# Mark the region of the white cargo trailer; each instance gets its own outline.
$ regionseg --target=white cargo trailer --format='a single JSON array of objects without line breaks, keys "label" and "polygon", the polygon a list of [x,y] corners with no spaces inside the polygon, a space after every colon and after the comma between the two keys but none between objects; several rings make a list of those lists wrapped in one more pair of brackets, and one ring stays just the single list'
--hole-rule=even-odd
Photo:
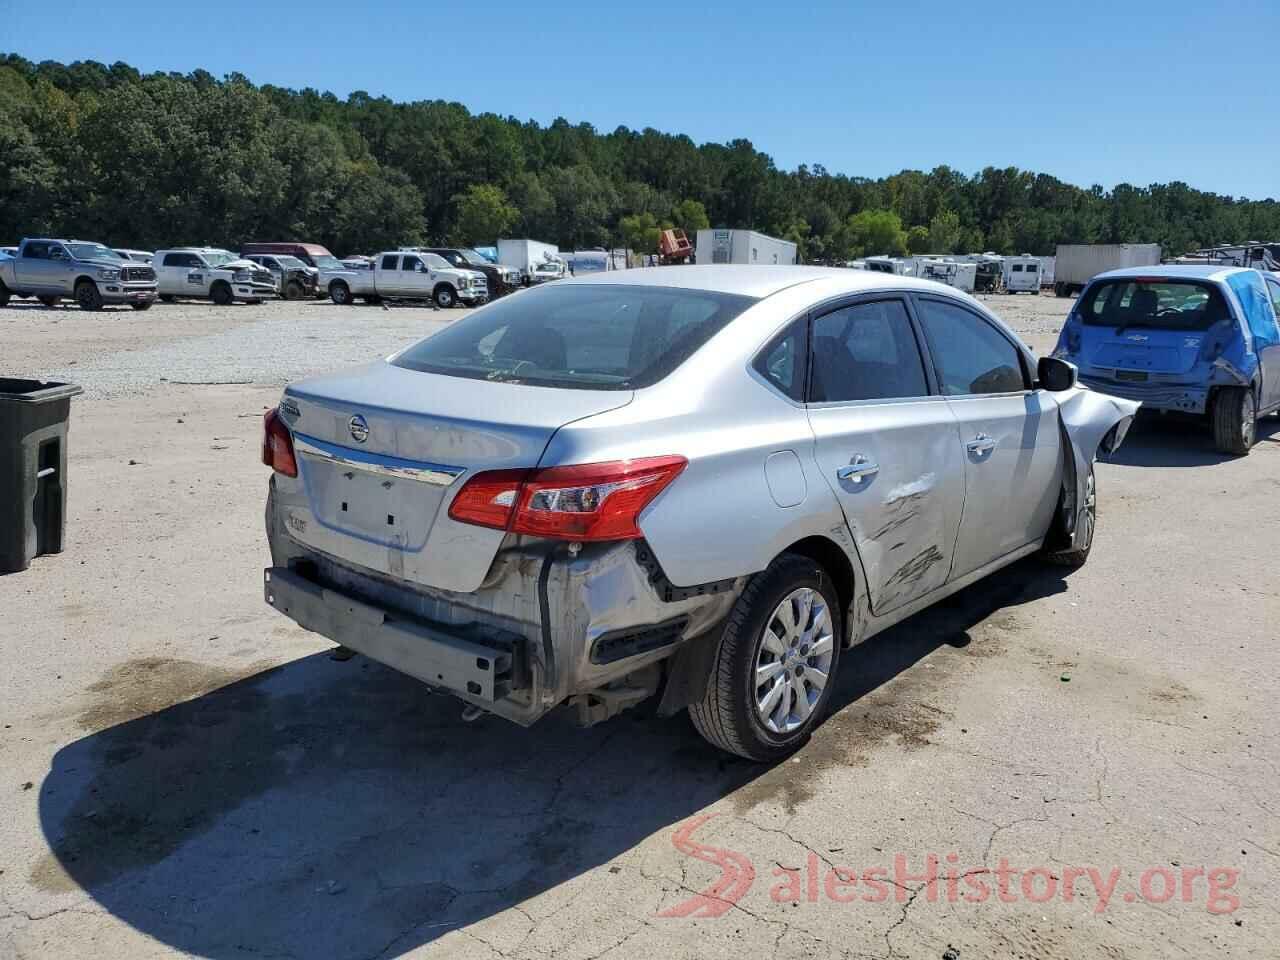
[{"label": "white cargo trailer", "polygon": [[1064,297],[1080,292],[1089,281],[1097,274],[1116,269],[1160,264],[1161,260],[1161,248],[1159,244],[1075,244],[1071,245],[1058,245],[1054,269],[1054,291],[1057,296]]},{"label": "white cargo trailer", "polygon": [[785,264],[794,265],[797,261],[797,246],[793,243],[748,230],[701,229],[697,232],[696,259],[697,264]]},{"label": "white cargo trailer", "polygon": [[1040,291],[1040,258],[1027,254],[1005,257],[1003,264],[1003,283],[1006,294],[1014,294],[1028,292],[1038,295]]},{"label": "white cargo trailer", "polygon": [[922,256],[916,256],[912,258],[914,265],[914,274],[917,278],[931,280],[942,283],[968,293],[973,293],[975,288],[977,265],[969,262],[960,262],[949,258]]},{"label": "white cargo trailer", "polygon": [[520,270],[526,285],[533,282],[535,267],[549,260],[558,260],[559,249],[556,245],[529,239],[499,239],[497,243],[498,263]]}]

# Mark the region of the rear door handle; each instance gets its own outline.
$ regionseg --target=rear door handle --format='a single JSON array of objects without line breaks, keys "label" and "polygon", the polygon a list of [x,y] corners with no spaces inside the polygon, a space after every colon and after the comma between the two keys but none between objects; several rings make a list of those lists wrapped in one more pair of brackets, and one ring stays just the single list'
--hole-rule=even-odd
[{"label": "rear door handle", "polygon": [[850,464],[839,468],[836,473],[838,479],[842,481],[850,481],[856,484],[860,484],[864,478],[872,477],[879,472],[879,465],[860,454],[854,457]]},{"label": "rear door handle", "polygon": [[966,444],[968,451],[977,455],[984,455],[994,450],[998,444],[996,440],[985,434],[980,433],[972,440]]}]

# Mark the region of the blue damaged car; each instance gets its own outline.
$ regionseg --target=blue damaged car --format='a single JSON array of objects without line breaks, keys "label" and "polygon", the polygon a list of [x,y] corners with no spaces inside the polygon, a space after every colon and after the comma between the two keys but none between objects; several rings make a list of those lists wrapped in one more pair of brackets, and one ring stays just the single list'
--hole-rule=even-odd
[{"label": "blue damaged car", "polygon": [[1212,427],[1215,445],[1221,452],[1245,456],[1254,442],[1257,418],[1280,409],[1280,275],[1243,268],[1211,266],[1148,266],[1107,272],[1094,277],[1077,299],[1052,355],[1078,365],[1080,382],[1102,392],[1142,402],[1143,408],[1205,415]]}]

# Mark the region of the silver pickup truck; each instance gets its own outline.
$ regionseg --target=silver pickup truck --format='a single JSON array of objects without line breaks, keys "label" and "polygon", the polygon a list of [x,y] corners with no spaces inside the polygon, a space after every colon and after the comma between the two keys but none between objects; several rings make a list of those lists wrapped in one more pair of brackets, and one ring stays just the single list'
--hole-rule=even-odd
[{"label": "silver pickup truck", "polygon": [[156,272],[150,265],[124,260],[111,249],[99,243],[88,241],[39,238],[23,240],[15,257],[0,259],[0,307],[7,305],[11,297],[34,297],[50,308],[64,298],[73,298],[84,310],[97,310],[108,304],[128,304],[136,310],[147,310],[158,296]]},{"label": "silver pickup truck", "polygon": [[384,299],[401,300],[430,300],[441,308],[451,308],[462,302],[469,306],[478,306],[488,301],[489,293],[485,274],[475,270],[454,268],[437,254],[412,250],[385,251],[370,260],[367,268],[325,272],[321,278],[327,282],[326,290],[334,303],[345,306],[359,296],[369,302],[379,302]]}]

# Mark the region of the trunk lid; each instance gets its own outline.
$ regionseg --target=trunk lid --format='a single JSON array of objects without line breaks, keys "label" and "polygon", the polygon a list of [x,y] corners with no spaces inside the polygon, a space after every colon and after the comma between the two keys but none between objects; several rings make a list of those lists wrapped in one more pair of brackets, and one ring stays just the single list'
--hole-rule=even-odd
[{"label": "trunk lid", "polygon": [[296,482],[305,493],[309,516],[297,510],[285,520],[294,539],[341,560],[402,580],[446,590],[469,592],[479,588],[505,535],[502,531],[457,523],[448,517],[448,505],[468,476],[482,470],[536,467],[554,431],[565,424],[630,403],[632,392],[562,389],[502,383],[418,372],[381,362],[288,386],[280,409],[294,436],[299,472]]},{"label": "trunk lid", "polygon": [[1200,355],[1202,344],[1209,332],[1194,330],[1162,330],[1144,326],[1119,330],[1107,327],[1093,327],[1085,325],[1083,335],[1084,354],[1090,366],[1116,369],[1120,378],[1145,379],[1145,374],[1160,373],[1180,374],[1190,371]]}]

